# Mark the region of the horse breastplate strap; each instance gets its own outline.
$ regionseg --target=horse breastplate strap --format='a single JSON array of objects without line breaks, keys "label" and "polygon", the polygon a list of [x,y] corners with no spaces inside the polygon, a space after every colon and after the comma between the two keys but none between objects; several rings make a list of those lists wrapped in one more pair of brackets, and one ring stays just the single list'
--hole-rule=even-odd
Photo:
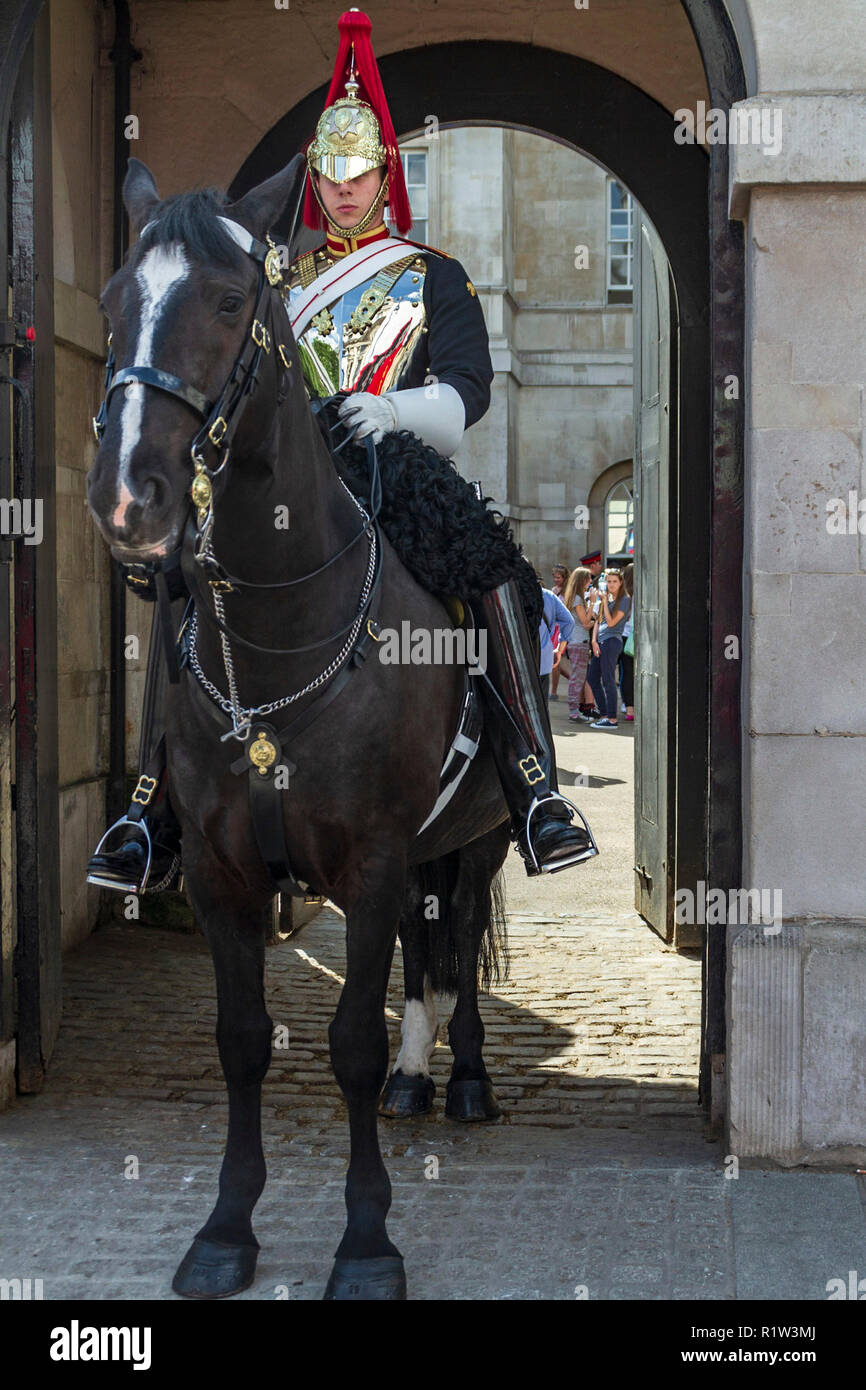
[{"label": "horse breastplate strap", "polygon": [[[379,394],[394,387],[409,364],[427,323],[423,295],[426,260],[414,251],[333,300],[317,312],[297,340],[300,364],[310,393],[318,397],[349,391],[366,391]],[[304,257],[300,257],[298,282],[289,293],[296,302],[304,288]]]},{"label": "horse breastplate strap", "polygon": [[[249,804],[257,846],[276,888],[292,896],[305,897],[312,887],[295,876],[286,840],[282,808],[283,783],[279,779],[287,774],[290,779],[298,767],[289,757],[291,742],[314,722],[341,692],[352,675],[368,658],[371,644],[379,640],[379,625],[370,619],[363,630],[351,660],[316,700],[284,727],[278,728],[272,718],[251,721],[251,738],[243,755],[230,765],[234,775],[249,774]],[[454,796],[478,750],[483,726],[475,682],[466,674],[463,700],[457,726],[441,771],[439,796],[417,836],[432,827]],[[222,727],[227,719],[207,697],[199,682],[192,676],[192,690],[201,707]],[[189,670],[189,624],[184,620],[178,638],[181,668]]]}]

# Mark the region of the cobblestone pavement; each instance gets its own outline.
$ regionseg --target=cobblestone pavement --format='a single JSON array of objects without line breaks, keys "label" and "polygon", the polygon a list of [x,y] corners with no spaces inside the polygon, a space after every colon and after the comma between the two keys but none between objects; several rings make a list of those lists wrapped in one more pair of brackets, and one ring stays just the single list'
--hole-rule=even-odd
[{"label": "cobblestone pavement", "polygon": [[[442,1111],[451,1053],[442,1041],[433,1056],[437,1111],[414,1122],[381,1121],[379,1132],[395,1195],[388,1230],[405,1255],[410,1297],[422,1299],[823,1299],[828,1280],[866,1269],[866,1221],[853,1175],[741,1171],[736,1181],[726,1178],[723,1151],[704,1137],[696,1090],[699,1041],[700,961],[668,950],[632,911],[632,728],[607,736],[568,724],[564,703],[551,707],[561,782],[566,792],[581,768],[586,782],[571,792],[589,817],[603,854],[579,871],[528,881],[514,853],[507,863],[511,973],[482,1003],[488,1066],[505,1113],[500,1125],[464,1127],[445,1120]],[[65,1015],[45,1090],[0,1115],[0,1278],[42,1278],[45,1299],[168,1299],[175,1267],[213,1204],[225,1129],[224,1089],[214,1043],[215,1003],[210,959],[201,937],[125,924],[106,927],[65,959]],[[255,1215],[261,1253],[256,1284],[241,1299],[319,1299],[344,1222],[343,1187],[348,1145],[341,1098],[331,1075],[326,1032],[342,985],[343,920],[329,908],[301,933],[268,950],[267,1002],[275,1023],[288,1029],[288,1047],[275,1046],[264,1095],[264,1140],[270,1178]],[[398,957],[388,1006],[392,1057],[396,1054],[402,994]]]},{"label": "cobblestone pavement", "polygon": [[[717,1145],[705,1142],[696,1107],[698,961],[667,951],[635,917],[512,922],[512,978],[484,1002],[488,1063],[506,1114],[501,1125],[462,1128],[443,1119],[441,1106],[450,1053],[440,1044],[433,1058],[438,1091],[436,1115],[412,1122],[381,1122],[383,1145],[395,1192],[390,1231],[406,1257],[411,1297],[433,1299],[825,1297],[825,1281],[862,1265],[863,1214],[851,1176],[746,1172],[728,1182]],[[209,957],[200,938],[114,925],[95,935],[66,962],[66,1012],[54,1063],[43,1095],[19,1100],[0,1120],[0,1276],[44,1279],[44,1298],[169,1299],[172,1270],[213,1202],[226,1110],[213,1037],[215,1013]],[[327,1057],[326,1029],[340,989],[343,923],[330,909],[303,932],[268,952],[268,1002],[274,1022],[289,1027],[289,1047],[276,1049],[265,1089],[265,1144],[270,1180],[257,1210],[256,1229],[263,1247],[256,1284],[242,1298],[319,1298],[342,1227],[347,1134]],[[399,972],[394,972],[390,1013],[399,1008]],[[398,1023],[391,1017],[393,1055]]]}]

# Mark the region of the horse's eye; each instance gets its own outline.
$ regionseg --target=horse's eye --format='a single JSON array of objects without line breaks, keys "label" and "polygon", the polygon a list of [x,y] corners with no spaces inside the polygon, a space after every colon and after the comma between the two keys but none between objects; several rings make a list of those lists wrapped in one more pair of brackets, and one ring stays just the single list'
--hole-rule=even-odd
[{"label": "horse's eye", "polygon": [[237,295],[230,295],[223,299],[219,307],[219,312],[223,313],[232,314],[236,313],[243,307],[244,299]]}]

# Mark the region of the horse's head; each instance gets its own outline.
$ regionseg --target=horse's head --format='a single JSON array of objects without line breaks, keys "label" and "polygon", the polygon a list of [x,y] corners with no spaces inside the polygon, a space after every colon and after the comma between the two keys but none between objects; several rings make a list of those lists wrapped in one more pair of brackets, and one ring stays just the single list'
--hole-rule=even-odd
[{"label": "horse's head", "polygon": [[104,537],[117,559],[130,562],[159,559],[178,547],[188,509],[193,468],[189,449],[204,420],[203,402],[216,403],[249,336],[259,280],[259,263],[243,250],[221,218],[231,219],[260,243],[281,214],[304,172],[304,159],[298,155],[284,169],[230,205],[217,190],[187,193],[162,201],[148,167],[131,157],[122,195],[138,240],[123,266],[110,279],[99,302],[110,323],[115,377],[125,368],[158,369],[168,390],[143,381],[121,381],[108,397],[97,455],[87,478],[89,506]]}]

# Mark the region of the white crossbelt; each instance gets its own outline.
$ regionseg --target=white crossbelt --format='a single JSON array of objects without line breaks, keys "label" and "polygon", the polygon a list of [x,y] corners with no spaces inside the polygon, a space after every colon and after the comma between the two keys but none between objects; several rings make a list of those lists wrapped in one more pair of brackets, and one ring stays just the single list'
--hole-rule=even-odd
[{"label": "white crossbelt", "polygon": [[291,308],[291,325],[295,339],[301,336],[314,314],[395,261],[417,249],[405,241],[389,237],[342,257],[299,295]]}]

